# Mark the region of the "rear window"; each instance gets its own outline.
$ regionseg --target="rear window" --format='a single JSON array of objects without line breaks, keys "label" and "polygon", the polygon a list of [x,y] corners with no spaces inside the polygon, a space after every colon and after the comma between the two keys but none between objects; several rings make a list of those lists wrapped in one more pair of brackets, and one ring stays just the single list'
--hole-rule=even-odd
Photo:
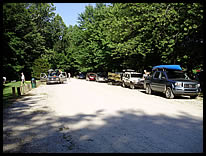
[{"label": "rear window", "polygon": [[181,78],[186,79],[190,79],[187,75],[187,74],[182,71],[174,71],[170,70],[172,71],[166,71],[167,75],[169,79]]},{"label": "rear window", "polygon": [[89,74],[89,76],[97,76],[94,74]]},{"label": "rear window", "polygon": [[62,73],[63,76],[66,76],[66,73]]},{"label": "rear window", "polygon": [[97,73],[98,76],[107,76],[107,74],[105,73]]},{"label": "rear window", "polygon": [[57,76],[57,73],[55,72],[51,73],[50,72],[48,76]]}]

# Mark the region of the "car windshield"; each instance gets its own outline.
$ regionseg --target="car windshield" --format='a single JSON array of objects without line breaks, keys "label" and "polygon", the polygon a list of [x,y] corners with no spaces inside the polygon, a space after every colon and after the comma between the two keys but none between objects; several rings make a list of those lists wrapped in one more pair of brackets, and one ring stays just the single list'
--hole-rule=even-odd
[{"label": "car windshield", "polygon": [[48,76],[57,76],[57,73],[56,72],[52,72],[51,74],[50,72]]},{"label": "car windshield", "polygon": [[186,79],[191,79],[186,75],[187,74],[182,71],[166,71],[168,78],[169,79],[181,78]]},{"label": "car windshield", "polygon": [[88,75],[94,77],[96,75],[94,74],[90,74]]},{"label": "car windshield", "polygon": [[106,74],[104,73],[97,73],[97,75],[102,77],[106,77]]},{"label": "car windshield", "polygon": [[144,75],[142,74],[131,74],[131,77],[142,77]]}]

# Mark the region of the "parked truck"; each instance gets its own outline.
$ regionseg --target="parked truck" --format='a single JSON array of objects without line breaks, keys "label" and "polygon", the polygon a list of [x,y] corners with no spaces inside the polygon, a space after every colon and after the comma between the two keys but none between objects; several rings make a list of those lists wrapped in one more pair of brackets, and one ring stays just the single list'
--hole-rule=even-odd
[{"label": "parked truck", "polygon": [[189,98],[195,98],[198,96],[200,84],[196,81],[189,78],[186,73],[182,71],[182,68],[178,65],[161,65],[153,67],[153,74],[145,79],[144,84],[144,88],[146,89],[146,93],[148,94],[152,94],[154,92],[161,92],[165,94],[166,98],[171,99],[177,96],[186,95],[191,97]]},{"label": "parked truck", "polygon": [[143,75],[142,73],[138,73],[131,69],[126,69],[121,72],[116,72],[114,73],[108,72],[108,83],[111,84],[120,85],[125,88],[126,87],[130,87],[132,89],[139,87],[137,88],[143,88],[144,82]]},{"label": "parked truck", "polygon": [[143,88],[144,82],[143,75],[142,73],[138,73],[134,71],[127,71],[123,73],[122,78],[122,87],[130,87],[130,89],[141,88]]}]

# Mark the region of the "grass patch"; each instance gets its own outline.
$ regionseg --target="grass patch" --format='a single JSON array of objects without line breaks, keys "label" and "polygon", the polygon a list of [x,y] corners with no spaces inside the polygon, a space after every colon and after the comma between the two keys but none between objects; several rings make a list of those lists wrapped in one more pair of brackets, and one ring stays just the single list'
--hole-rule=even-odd
[{"label": "grass patch", "polygon": [[200,92],[198,96],[202,98],[203,98],[203,92]]},{"label": "grass patch", "polygon": [[[21,85],[21,81],[16,81],[18,82],[11,82],[4,84],[3,85],[3,108],[7,108],[9,106],[18,98],[17,91],[17,87],[20,87]],[[13,97],[12,92],[12,87],[15,87],[16,97]],[[25,81],[25,84],[29,84],[32,82],[30,81]]]}]

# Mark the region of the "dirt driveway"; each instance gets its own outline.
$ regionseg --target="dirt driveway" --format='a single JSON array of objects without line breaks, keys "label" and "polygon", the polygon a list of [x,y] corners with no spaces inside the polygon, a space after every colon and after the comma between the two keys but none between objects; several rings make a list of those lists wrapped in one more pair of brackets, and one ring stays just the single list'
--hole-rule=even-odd
[{"label": "dirt driveway", "polygon": [[190,99],[186,97],[175,99],[166,99],[161,95],[147,95],[144,90],[138,89],[133,90],[119,86],[113,86],[102,83],[93,82],[82,80],[72,79],[64,84],[43,85],[30,91],[28,95],[15,102],[11,108],[4,110],[3,127],[3,152],[21,152],[28,153],[48,152],[54,153],[58,152],[73,153],[80,153],[84,152],[89,153],[95,152],[118,153],[147,153],[152,152],[156,153],[169,152],[188,152],[190,153],[203,152],[203,100],[199,98],[197,99]]}]

